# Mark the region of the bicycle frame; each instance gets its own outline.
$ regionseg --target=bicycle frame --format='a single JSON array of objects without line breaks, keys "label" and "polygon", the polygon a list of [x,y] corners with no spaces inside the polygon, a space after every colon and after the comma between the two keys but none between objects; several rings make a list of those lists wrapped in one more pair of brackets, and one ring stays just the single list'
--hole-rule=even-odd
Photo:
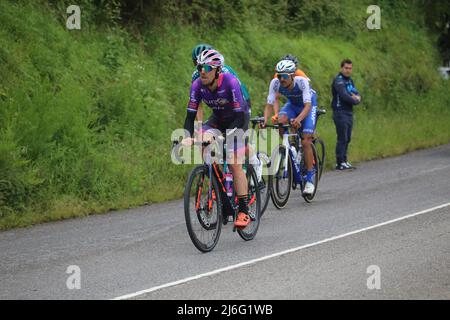
[{"label": "bicycle frame", "polygon": [[[296,143],[302,139],[301,133],[297,133],[290,134],[286,128],[283,134],[283,141],[282,143],[288,151],[290,157],[293,164],[294,172],[294,182],[297,184],[301,184],[304,182],[304,178],[303,178],[301,173],[301,169],[297,163],[296,162],[293,154],[290,148],[289,142],[289,138],[290,136],[294,136],[298,139],[296,139]],[[323,109],[318,109],[317,112],[317,122],[319,117],[319,116],[326,113],[327,112]],[[284,165],[285,171],[283,174],[284,178],[287,173],[287,168],[288,162],[287,164],[288,159],[286,156],[284,161],[285,161]],[[300,143],[298,152],[302,152],[302,147]],[[313,140],[317,139],[316,134],[315,132],[313,139]],[[279,168],[279,164],[278,162],[276,168]]]},{"label": "bicycle frame", "polygon": [[[215,195],[217,196],[221,196],[223,201],[223,215],[224,219],[229,217],[231,215],[229,211],[232,210],[233,221],[236,220],[237,214],[238,204],[236,192],[233,184],[233,192],[232,196],[228,196],[224,183],[224,178],[221,170],[216,162],[212,162],[211,154],[207,154],[207,158],[205,159],[205,163],[208,167],[208,171],[210,179],[208,185],[208,209],[211,210],[212,208],[212,202],[214,199],[212,192],[212,181],[211,177],[215,176],[215,177],[219,183],[219,188],[221,191],[221,195]],[[224,143],[223,150],[223,163],[224,167],[227,164],[226,159],[226,143]],[[248,205],[251,206],[256,200],[255,194],[254,196],[253,194],[249,201]],[[201,190],[199,190],[199,198]],[[229,210],[225,210],[227,206]]]},{"label": "bicycle frame", "polygon": [[[294,176],[294,180],[295,184],[301,184],[303,183],[303,179],[300,166],[297,163],[293,153],[290,147],[289,141],[289,137],[293,136],[298,137],[298,133],[289,133],[287,129],[283,134],[283,139],[282,144],[288,152],[289,157],[291,158],[291,162],[293,165]],[[283,177],[286,177],[288,170],[288,157],[284,157],[284,168]],[[275,168],[279,168],[280,163],[279,159]],[[302,152],[300,148],[298,152]]]}]

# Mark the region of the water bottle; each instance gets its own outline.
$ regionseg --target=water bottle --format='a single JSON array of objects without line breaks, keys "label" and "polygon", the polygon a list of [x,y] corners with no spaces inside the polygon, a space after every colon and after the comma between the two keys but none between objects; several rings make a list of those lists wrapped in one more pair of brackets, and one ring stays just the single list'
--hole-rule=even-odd
[{"label": "water bottle", "polygon": [[292,152],[294,160],[295,158],[296,160],[298,155],[296,150],[294,146],[292,145],[291,144],[290,148]]},{"label": "water bottle", "polygon": [[232,174],[228,171],[228,167],[225,163],[223,172],[224,172],[225,183],[225,187],[227,195],[227,196],[231,197],[233,194],[232,186],[233,178]]},{"label": "water bottle", "polygon": [[302,158],[302,153],[300,149],[299,152],[297,154],[296,161],[299,167],[300,167],[300,165]]},{"label": "water bottle", "polygon": [[300,167],[301,159],[301,149],[300,147],[298,153],[293,145],[292,144],[291,149],[293,153],[293,157],[298,167]]}]

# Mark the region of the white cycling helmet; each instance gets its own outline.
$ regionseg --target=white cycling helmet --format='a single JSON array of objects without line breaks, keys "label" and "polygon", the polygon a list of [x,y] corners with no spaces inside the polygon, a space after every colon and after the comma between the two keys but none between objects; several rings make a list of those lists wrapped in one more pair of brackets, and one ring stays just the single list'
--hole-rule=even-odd
[{"label": "white cycling helmet", "polygon": [[278,62],[275,69],[277,73],[286,73],[290,74],[295,73],[296,69],[296,66],[294,62],[290,60],[282,60]]},{"label": "white cycling helmet", "polygon": [[201,54],[197,57],[197,61],[198,65],[208,65],[214,67],[222,67],[224,64],[224,57],[218,51],[213,49],[208,49],[210,50],[205,50],[201,52]]}]

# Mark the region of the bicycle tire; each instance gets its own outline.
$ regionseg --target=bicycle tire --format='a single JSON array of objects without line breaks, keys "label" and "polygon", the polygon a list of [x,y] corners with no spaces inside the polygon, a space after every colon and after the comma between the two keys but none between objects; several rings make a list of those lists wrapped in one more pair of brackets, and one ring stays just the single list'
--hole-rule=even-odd
[{"label": "bicycle tire", "polygon": [[[266,176],[262,176],[262,180],[264,184],[265,188],[265,192],[261,194],[261,205],[262,205],[261,212],[261,217],[262,217],[266,210],[268,206],[269,201],[271,197],[271,188],[270,186],[272,182],[272,176],[268,175]],[[261,189],[260,192],[261,193]]]},{"label": "bicycle tire", "polygon": [[[190,204],[191,200],[191,192],[193,185],[195,181],[195,177],[200,174],[209,175],[209,170],[208,166],[202,165],[194,168],[191,172],[185,187],[184,196],[184,205],[186,225],[189,236],[195,247],[200,251],[206,253],[214,249],[218,242],[220,236],[222,224],[222,204],[218,182],[214,174],[210,177],[212,184],[212,188],[216,195],[216,199],[212,203],[216,202],[217,218],[216,217],[215,229],[206,231],[214,231],[212,241],[210,244],[202,242],[197,235],[192,224]],[[198,213],[194,212],[197,218],[199,222]],[[204,228],[205,224],[199,223],[202,228]],[[194,193],[194,203],[197,203],[195,199],[196,195]],[[198,188],[194,190],[198,193]]]},{"label": "bicycle tire", "polygon": [[[320,168],[319,175],[319,180],[321,179],[323,171],[325,164],[326,153],[325,144],[323,140],[319,138],[317,138],[314,140],[314,144],[316,147],[316,151],[317,151]],[[319,145],[321,147],[318,148],[317,146]]]},{"label": "bicycle tire", "polygon": [[[288,173],[286,178],[280,178],[283,174],[283,172],[279,173],[280,169],[285,169],[280,165],[277,169],[272,178],[271,191],[271,198],[274,205],[277,209],[283,209],[288,203],[292,187],[293,178],[291,158],[289,156],[288,151],[284,145],[280,145],[279,148],[280,160],[279,164],[284,163],[284,157],[288,157],[287,168]],[[279,181],[282,179],[287,179],[287,187],[286,194],[280,195]],[[277,162],[272,162],[276,164]]]}]

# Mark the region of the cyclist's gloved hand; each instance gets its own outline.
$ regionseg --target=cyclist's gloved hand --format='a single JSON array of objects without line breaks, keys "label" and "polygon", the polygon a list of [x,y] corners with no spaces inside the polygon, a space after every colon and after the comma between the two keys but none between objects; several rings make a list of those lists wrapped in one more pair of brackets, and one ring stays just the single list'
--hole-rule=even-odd
[{"label": "cyclist's gloved hand", "polygon": [[300,120],[297,118],[291,120],[291,124],[294,128],[294,129],[298,130],[301,126],[301,120]]},{"label": "cyclist's gloved hand", "polygon": [[265,128],[267,124],[267,120],[265,118],[263,122],[259,122],[258,125],[258,126],[260,129]]},{"label": "cyclist's gloved hand", "polygon": [[278,113],[273,116],[271,118],[272,123],[275,124],[278,122]]},{"label": "cyclist's gloved hand", "polygon": [[205,132],[203,135],[203,142],[213,143],[216,139],[214,135],[213,134],[209,132]]},{"label": "cyclist's gloved hand", "polygon": [[181,144],[184,146],[191,146],[193,144],[194,140],[193,138],[189,137],[182,139]]}]

